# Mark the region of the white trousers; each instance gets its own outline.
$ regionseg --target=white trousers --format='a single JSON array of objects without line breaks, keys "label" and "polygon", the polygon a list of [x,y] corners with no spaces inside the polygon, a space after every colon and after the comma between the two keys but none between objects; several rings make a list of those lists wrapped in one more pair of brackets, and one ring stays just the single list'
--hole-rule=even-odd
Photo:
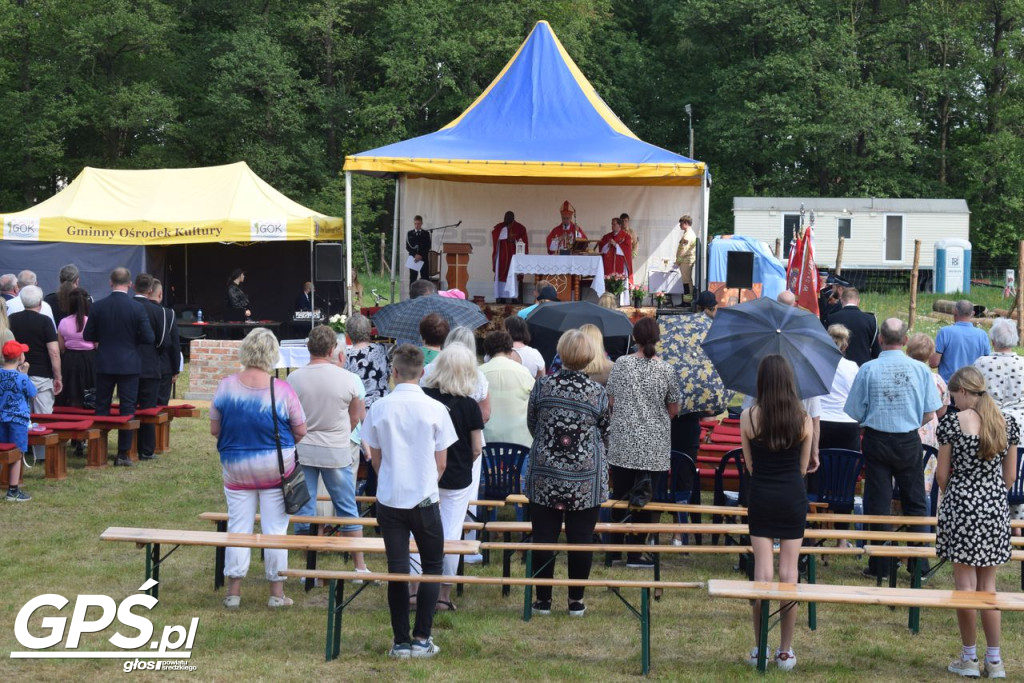
[{"label": "white trousers", "polygon": [[[445,540],[460,540],[462,536],[462,528],[469,502],[474,496],[475,487],[471,485],[462,489],[439,489],[439,507],[443,530],[443,536]],[[443,561],[443,575],[450,576],[455,576],[457,572],[459,556],[454,554],[445,554]],[[419,554],[411,554],[411,573],[417,574],[421,573]]]},{"label": "white trousers", "polygon": [[[471,486],[472,494],[469,499],[472,500],[476,498],[480,483],[482,469],[483,455],[475,459],[472,471],[472,482]],[[475,540],[477,536],[476,530],[466,532],[466,540]],[[467,508],[468,512],[475,516],[477,515],[478,506],[473,505]],[[476,521],[467,516],[464,521]]]},{"label": "white trousers", "polygon": [[[224,489],[229,514],[227,529],[229,533],[253,533],[257,506],[261,515],[261,533],[283,535],[287,533],[289,518],[285,511],[283,495],[279,487],[260,490],[238,490]],[[251,559],[251,548],[227,547],[225,553],[225,564],[224,575],[228,578],[245,578]],[[285,580],[278,572],[287,569],[288,551],[283,549],[265,549],[264,554],[265,572],[268,581],[276,582]]]}]

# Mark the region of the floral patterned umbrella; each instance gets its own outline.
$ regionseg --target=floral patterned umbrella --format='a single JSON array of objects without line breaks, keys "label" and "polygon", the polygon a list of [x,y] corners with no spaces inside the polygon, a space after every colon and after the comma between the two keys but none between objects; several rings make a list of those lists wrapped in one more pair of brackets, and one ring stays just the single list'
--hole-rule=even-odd
[{"label": "floral patterned umbrella", "polygon": [[680,414],[706,411],[718,413],[726,409],[734,393],[726,390],[720,376],[701,346],[713,320],[703,313],[689,315],[659,316],[658,321],[661,328],[661,340],[658,346],[658,355],[673,367],[677,374],[682,397]]}]

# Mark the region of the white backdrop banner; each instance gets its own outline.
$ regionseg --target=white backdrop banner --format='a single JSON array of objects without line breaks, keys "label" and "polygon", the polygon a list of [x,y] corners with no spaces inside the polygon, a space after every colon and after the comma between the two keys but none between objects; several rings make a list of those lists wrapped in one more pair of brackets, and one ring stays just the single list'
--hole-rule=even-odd
[{"label": "white backdrop banner", "polygon": [[[559,223],[559,209],[566,199],[576,208],[577,222],[590,239],[598,239],[610,230],[611,218],[625,212],[631,216],[631,227],[639,237],[639,252],[634,264],[638,283],[646,282],[648,269],[663,270],[664,261],[674,262],[679,237],[678,218],[686,213],[693,217],[693,230],[700,236],[702,229],[701,187],[663,187],[584,185],[549,185],[454,182],[419,178],[405,179],[401,186],[399,243],[403,245],[414,215],[423,215],[425,229],[462,222],[461,227],[432,232],[432,244],[435,251],[442,242],[466,242],[473,246],[469,264],[469,295],[483,294],[491,301],[494,292],[491,258],[491,228],[502,220],[505,211],[511,210],[528,231],[530,253],[547,253],[543,243],[549,231]],[[399,253],[399,273],[403,293],[407,291],[408,273],[404,267],[404,252]]]}]

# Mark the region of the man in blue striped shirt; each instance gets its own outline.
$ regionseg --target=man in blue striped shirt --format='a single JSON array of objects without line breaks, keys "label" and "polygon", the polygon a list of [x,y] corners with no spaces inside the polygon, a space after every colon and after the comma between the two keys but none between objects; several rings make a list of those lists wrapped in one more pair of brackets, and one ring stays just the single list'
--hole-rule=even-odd
[{"label": "man in blue striped shirt", "polygon": [[[862,447],[865,459],[864,513],[870,515],[890,514],[893,478],[900,488],[902,512],[911,516],[927,515],[922,466],[922,446],[918,429],[930,420],[942,405],[928,366],[905,355],[902,348],[907,343],[907,326],[899,318],[890,318],[883,323],[879,332],[880,353],[877,359],[865,363],[860,369],[851,388],[844,409],[847,414],[861,424],[863,430]],[[884,570],[880,563],[869,564],[869,573],[883,576]]]}]

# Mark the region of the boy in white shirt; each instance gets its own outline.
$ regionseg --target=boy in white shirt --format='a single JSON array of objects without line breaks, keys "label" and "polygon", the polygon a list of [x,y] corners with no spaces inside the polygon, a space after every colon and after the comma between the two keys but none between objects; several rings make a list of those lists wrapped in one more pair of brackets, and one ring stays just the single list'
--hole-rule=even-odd
[{"label": "boy in white shirt", "polygon": [[[423,353],[419,348],[405,343],[394,351],[391,366],[395,388],[390,394],[374,403],[362,426],[362,438],[378,476],[377,515],[380,533],[384,539],[389,573],[409,574],[409,534],[415,539],[421,558],[423,574],[441,575],[443,558],[443,531],[438,504],[439,496],[437,483],[445,469],[447,448],[458,439],[446,407],[425,395],[418,385],[423,369]],[[440,584],[424,583],[418,589],[417,612],[411,640],[409,626],[409,592],[405,583],[391,582],[388,587],[388,597],[394,640],[388,655],[393,658],[427,658],[441,652],[430,636]]]}]

